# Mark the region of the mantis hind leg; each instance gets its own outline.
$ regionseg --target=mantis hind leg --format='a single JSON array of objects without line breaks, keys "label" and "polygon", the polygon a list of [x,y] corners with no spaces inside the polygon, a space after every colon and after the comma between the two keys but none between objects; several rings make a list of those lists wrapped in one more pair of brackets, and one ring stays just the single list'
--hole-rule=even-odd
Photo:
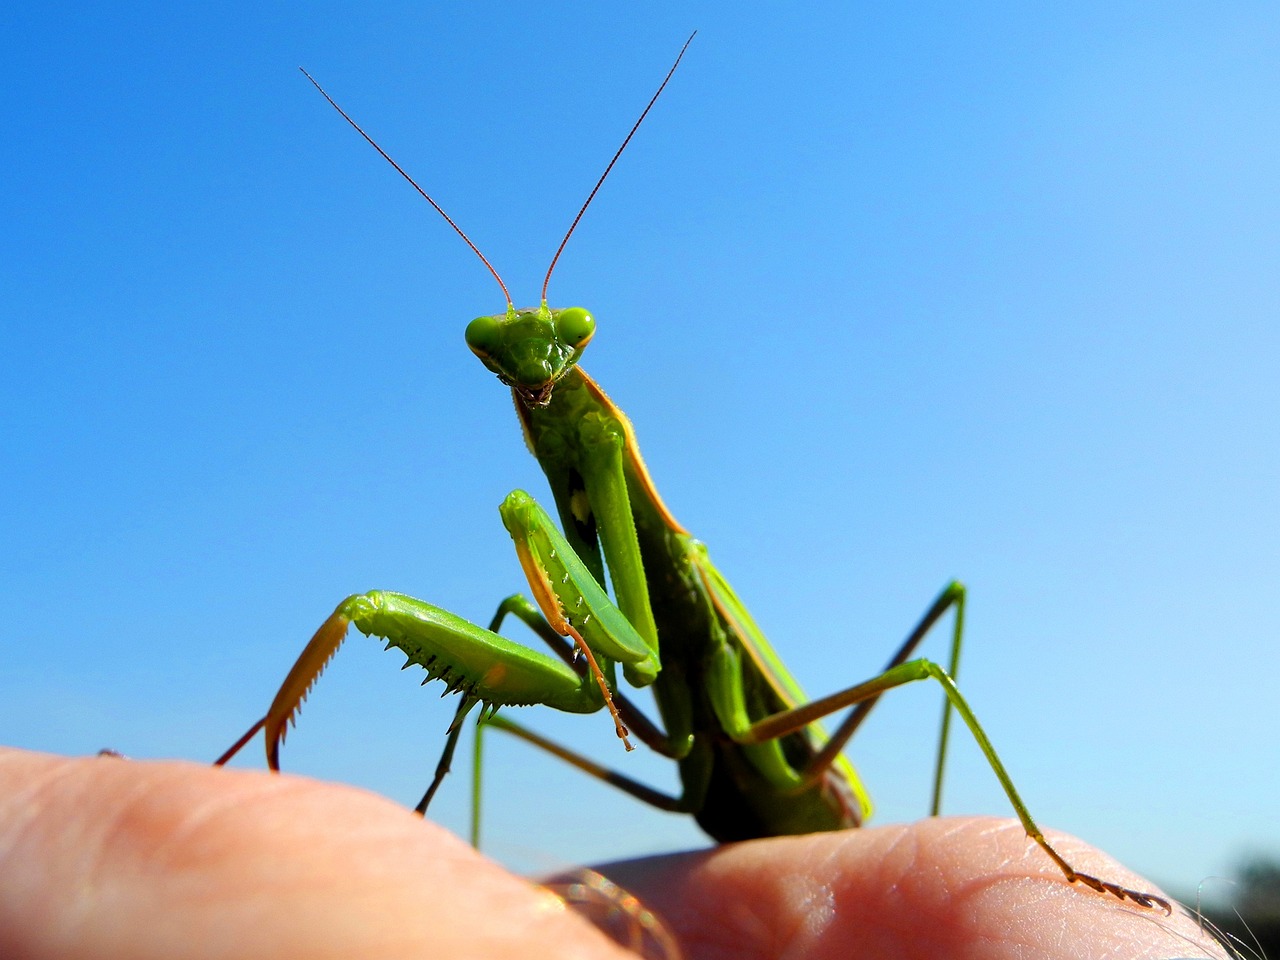
[{"label": "mantis hind leg", "polygon": [[[955,610],[947,672],[953,681],[957,678],[963,637],[965,605],[968,594],[963,584],[952,580],[942,590],[918,623],[886,664],[885,674],[905,662],[948,611]],[[807,779],[815,779],[823,774],[832,764],[882,695],[878,693],[861,700],[804,772]],[[952,709],[952,699],[944,697],[936,760],[930,814],[935,817],[940,814],[945,761],[949,738]]]},{"label": "mantis hind leg", "polygon": [[[924,659],[896,663],[877,677],[834,694],[795,708],[777,713],[750,726],[734,739],[742,743],[761,743],[796,731],[815,721],[847,706],[855,706],[855,711],[841,726],[832,742],[845,733],[847,727],[856,725],[872,704],[888,690],[921,680],[932,679],[941,685],[949,704],[964,722],[1001,785],[1028,837],[1038,844],[1063,872],[1069,882],[1079,882],[1097,891],[1133,901],[1145,907],[1160,906],[1168,915],[1172,906],[1160,896],[1130,889],[1075,870],[1049,843],[1032,817],[978,719],[957,687],[952,676],[935,662]],[[803,771],[808,777],[821,775],[823,769]],[[823,759],[821,754],[815,757],[815,765]]]}]

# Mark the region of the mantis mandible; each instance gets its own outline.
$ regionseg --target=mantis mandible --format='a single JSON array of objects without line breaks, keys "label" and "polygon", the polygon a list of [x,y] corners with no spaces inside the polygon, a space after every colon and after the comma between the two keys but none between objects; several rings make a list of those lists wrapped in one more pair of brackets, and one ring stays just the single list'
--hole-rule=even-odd
[{"label": "mantis mandible", "polygon": [[[503,600],[487,629],[404,594],[376,591],[347,597],[318,629],[285,679],[266,715],[216,762],[222,764],[264,727],[268,765],[279,770],[279,746],[302,701],[352,626],[383,639],[461,697],[434,779],[417,809],[423,813],[448,771],[464,718],[478,707],[478,723],[520,737],[659,809],[689,814],[717,842],[859,827],[872,811],[867,792],[842,750],[883,692],[908,683],[932,678],[946,695],[932,807],[937,814],[950,713],[953,708],[977,742],[1029,837],[1058,865],[1068,881],[1148,907],[1171,909],[1166,900],[1076,871],[1045,839],[952,676],[959,660],[966,593],[961,583],[948,583],[878,676],[820,699],[808,701],[703,546],[674,519],[647,472],[629,419],[577,364],[597,325],[585,308],[548,308],[546,287],[569,237],[680,63],[692,35],[579,211],[551,261],[537,308],[517,309],[497,271],[441,207],[307,74],[320,93],[435,209],[489,269],[506,298],[506,311],[470,321],[465,341],[483,364],[511,389],[527,444],[546,474],[563,531],[528,493],[513,490],[499,507],[534,599],[518,594]],[[499,708],[536,704],[576,713],[608,712],[628,751],[632,735],[679,765],[682,793],[672,797],[613,771],[496,713]],[[911,656],[935,624],[949,613],[953,617],[950,669]],[[513,642],[496,632],[508,615],[521,620],[549,646],[550,654]],[[618,670],[632,687],[651,686],[661,722],[650,720],[619,691]],[[817,722],[845,707],[853,709],[829,737]]]}]

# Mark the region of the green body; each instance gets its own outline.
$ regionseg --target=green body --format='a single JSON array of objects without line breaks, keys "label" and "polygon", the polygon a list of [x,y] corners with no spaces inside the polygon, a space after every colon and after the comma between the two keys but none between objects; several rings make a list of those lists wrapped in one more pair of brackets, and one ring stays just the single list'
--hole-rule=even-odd
[{"label": "green body", "polygon": [[[603,582],[601,530],[609,531],[604,546],[610,569],[630,567],[632,540],[642,568],[639,581],[613,576],[618,604],[635,623],[653,622],[663,667],[653,685],[670,753],[679,761],[684,792],[680,803],[713,838],[722,841],[859,826],[870,808],[847,763],[836,764],[810,784],[801,783],[801,775],[816,754],[821,734],[812,727],[753,746],[736,744],[728,729],[738,708],[749,722],[803,703],[802,695],[707,556],[706,548],[674,522],[652,486],[626,418],[580,370],[563,375],[545,408],[517,405],[530,447],[548,477],[567,540],[595,577]],[[621,477],[626,496],[600,496]],[[741,697],[715,697],[715,692],[737,687]],[[586,513],[582,504],[608,504]]]}]

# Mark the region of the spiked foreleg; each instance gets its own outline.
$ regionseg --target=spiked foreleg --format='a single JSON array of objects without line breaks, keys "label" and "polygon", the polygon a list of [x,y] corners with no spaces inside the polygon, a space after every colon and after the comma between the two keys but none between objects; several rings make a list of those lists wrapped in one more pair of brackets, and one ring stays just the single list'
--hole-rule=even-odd
[{"label": "spiked foreleg", "polygon": [[596,685],[585,679],[558,658],[524,646],[433,605],[401,594],[376,591],[346,598],[316,632],[288,674],[268,712],[265,722],[267,758],[272,769],[278,769],[278,750],[306,695],[343,641],[351,624],[367,635],[378,636],[406,654],[408,662],[422,667],[428,674],[427,680],[438,679],[492,711],[500,706],[543,704],[568,712],[587,713],[598,710],[604,702]]}]

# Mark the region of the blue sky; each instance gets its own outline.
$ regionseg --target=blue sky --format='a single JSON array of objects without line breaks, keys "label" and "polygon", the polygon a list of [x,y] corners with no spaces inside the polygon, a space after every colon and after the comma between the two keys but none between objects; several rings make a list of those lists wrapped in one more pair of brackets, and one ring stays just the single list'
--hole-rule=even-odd
[{"label": "blue sky", "polygon": [[[1273,3],[1025,5],[483,4],[33,5],[5,13],[0,70],[11,127],[0,152],[0,317],[8,361],[0,386],[0,604],[0,740],[40,750],[211,760],[263,709],[303,643],[342,596],[375,587],[414,593],[479,621],[522,582],[495,506],[512,487],[546,492],[501,388],[462,346],[465,323],[503,307],[495,284],[464,246],[329,109],[295,69],[304,64],[473,236],[526,306],[567,223],[692,28],[700,31],[680,71],[568,248],[550,288],[554,304],[589,306],[601,327],[583,364],[633,418],[649,465],[672,511],[704,541],[808,691],[819,694],[871,676],[950,576],[970,584],[969,640],[960,681],[1035,813],[1182,891],[1259,851],[1278,855],[1275,584],[1280,581],[1280,324],[1280,12]],[[371,641],[354,636],[310,700],[283,756],[288,769],[360,784],[411,804],[430,775],[451,710]],[[516,744],[493,742],[487,834],[494,855],[530,869],[702,844],[691,823],[645,809]],[[924,687],[887,700],[850,748],[886,821],[923,814],[939,693]],[[666,763],[619,751],[607,718],[543,715],[527,721],[658,786],[674,783]],[[966,741],[953,754],[948,811],[1006,814],[995,780]],[[461,776],[441,793],[437,816],[462,830],[467,789]],[[529,825],[530,796],[555,798],[563,816]]]}]

